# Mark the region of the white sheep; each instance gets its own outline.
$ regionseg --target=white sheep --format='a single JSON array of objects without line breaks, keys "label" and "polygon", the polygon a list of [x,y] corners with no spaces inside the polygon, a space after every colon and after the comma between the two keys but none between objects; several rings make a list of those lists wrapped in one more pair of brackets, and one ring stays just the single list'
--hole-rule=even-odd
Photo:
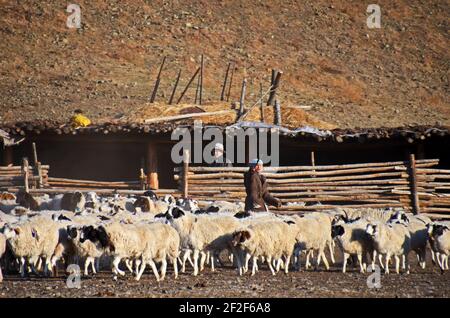
[{"label": "white sheep", "polygon": [[430,245],[435,249],[438,263],[442,271],[449,269],[448,262],[448,258],[450,254],[450,226],[445,225],[441,224],[431,223],[427,225],[427,230],[429,234],[430,241]]},{"label": "white sheep", "polygon": [[392,224],[402,224],[406,226],[409,231],[411,239],[411,250],[415,252],[417,256],[419,264],[423,270],[426,266],[426,254],[428,239],[428,233],[426,225],[432,221],[425,216],[417,215],[408,215],[403,211],[396,211],[391,217],[388,222]]},{"label": "white sheep", "polygon": [[[259,257],[263,257],[267,262],[272,274],[277,274],[271,260],[277,260],[277,267],[280,267],[282,257],[284,257],[284,265],[285,273],[287,273],[291,256],[294,250],[295,238],[298,229],[293,225],[291,225],[286,222],[273,220],[274,221],[257,222],[237,231],[233,233],[232,245],[243,251],[245,258],[245,263],[250,257],[253,261],[252,271],[251,275],[254,276],[257,268],[257,261]],[[241,268],[238,272],[242,275],[243,271]],[[239,261],[241,267],[243,262]]]},{"label": "white sheep", "polygon": [[[356,256],[360,266],[360,271],[361,273],[365,272],[367,265],[366,259],[368,254],[373,255],[374,250],[373,243],[371,239],[366,232],[367,222],[363,220],[358,220],[358,221],[349,223],[337,224],[333,225],[332,230],[332,237],[338,241],[338,244],[344,255],[342,272],[346,272],[347,261],[350,256]],[[374,256],[372,256],[372,264],[374,264]]]},{"label": "white sheep", "polygon": [[[166,224],[160,223],[153,223],[147,224],[143,223],[138,225],[138,228],[145,237],[146,244],[141,256],[142,263],[141,261],[140,269],[135,280],[139,280],[143,273],[147,263],[151,266],[157,281],[164,280],[167,266],[167,258],[170,260],[174,268],[174,274],[175,280],[178,276],[177,259],[179,255],[180,239],[177,231],[172,227]],[[161,262],[161,274],[159,276],[155,266],[155,262]]]},{"label": "white sheep", "polygon": [[[324,251],[327,245],[330,246],[331,236],[331,226],[324,226],[324,220],[320,217],[315,217],[311,214],[308,214],[301,217],[297,215],[292,216],[294,222],[297,227],[296,244],[294,255],[297,260],[296,268],[300,270],[300,260],[299,256],[302,251],[308,252],[312,250],[318,252],[316,267],[320,265],[322,259],[327,270],[330,268],[326,257]],[[307,255],[308,258],[309,253]]]},{"label": "white sheep", "polygon": [[69,241],[73,244],[74,251],[77,256],[85,259],[84,270],[84,275],[88,276],[89,266],[91,264],[92,272],[96,275],[95,260],[100,258],[103,254],[104,250],[100,247],[98,242],[96,243],[88,240],[83,242],[80,241],[81,232],[83,231],[83,227],[79,226],[75,226],[67,226],[67,232]]},{"label": "white sheep", "polygon": [[391,256],[395,257],[396,272],[400,273],[400,255],[402,258],[403,268],[409,273],[408,255],[411,249],[411,241],[410,234],[407,227],[401,224],[387,224],[380,222],[372,222],[367,225],[366,231],[371,237],[373,241],[374,247],[378,254],[381,254],[385,256],[385,271],[387,275],[389,272],[389,263]]},{"label": "white sheep", "polygon": [[59,240],[59,226],[53,221],[43,217],[37,217],[25,222],[12,225],[6,225],[4,229],[4,234],[14,255],[20,259],[20,272],[23,277],[25,274],[25,261],[28,261],[35,273],[36,273],[35,265],[41,257],[45,259],[45,274],[47,274],[49,270],[52,272],[51,259]]},{"label": "white sheep", "polygon": [[[198,275],[199,269],[199,257],[201,254],[200,265],[202,271],[207,255],[208,250],[214,256],[216,252],[224,249],[228,246],[229,236],[235,229],[239,227],[239,221],[231,216],[221,216],[195,215],[188,212],[184,212],[179,209],[175,209],[171,214],[167,214],[168,221],[179,233],[181,241],[181,247],[186,250],[190,250],[193,252],[194,276]],[[212,261],[212,267],[214,262]]]}]

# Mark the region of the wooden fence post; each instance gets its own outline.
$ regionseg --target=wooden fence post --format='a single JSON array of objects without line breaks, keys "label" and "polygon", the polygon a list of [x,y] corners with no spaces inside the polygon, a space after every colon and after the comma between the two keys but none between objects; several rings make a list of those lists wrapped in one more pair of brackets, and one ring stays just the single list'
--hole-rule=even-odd
[{"label": "wooden fence post", "polygon": [[147,151],[146,155],[147,155],[146,159],[147,163],[147,168],[148,184],[149,188],[155,190],[159,189],[158,167],[157,145],[153,142],[149,142],[147,145]]},{"label": "wooden fence post", "polygon": [[37,183],[36,181],[36,188],[42,188],[43,186],[43,177],[42,166],[40,162],[38,160],[37,154],[37,150],[35,142],[33,142],[32,145],[33,151],[33,155],[34,167],[36,172],[39,178]]},{"label": "wooden fence post", "polygon": [[231,66],[231,62],[229,62],[228,65],[225,75],[224,81],[221,94],[220,100],[223,101],[224,101],[225,93],[228,77],[229,71]]},{"label": "wooden fence post", "polygon": [[281,117],[281,111],[280,104],[277,99],[276,101],[275,99],[274,114],[274,121],[275,125],[280,125],[282,124]]},{"label": "wooden fence post", "polygon": [[263,95],[263,91],[262,84],[260,81],[260,121],[263,122],[264,122],[264,112]]},{"label": "wooden fence post", "polygon": [[417,184],[416,165],[415,156],[414,154],[410,154],[410,181],[411,195],[412,209],[414,214],[419,214],[420,212],[419,198],[417,190]]},{"label": "wooden fence post", "polygon": [[242,83],[242,88],[241,92],[240,101],[239,116],[241,116],[244,112],[244,105],[245,101],[246,87],[247,81],[244,77],[244,79]]},{"label": "wooden fence post", "polygon": [[186,198],[188,197],[188,185],[189,165],[190,155],[189,150],[184,150],[183,157],[183,182],[182,189],[183,197]]},{"label": "wooden fence post", "polygon": [[24,184],[25,192],[29,193],[29,165],[28,160],[27,158],[23,158],[22,163],[22,168],[24,179]]}]

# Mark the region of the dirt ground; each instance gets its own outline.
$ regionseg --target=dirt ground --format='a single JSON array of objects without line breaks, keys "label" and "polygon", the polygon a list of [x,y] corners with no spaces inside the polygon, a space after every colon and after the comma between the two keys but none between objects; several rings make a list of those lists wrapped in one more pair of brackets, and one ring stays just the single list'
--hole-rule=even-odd
[{"label": "dirt ground", "polygon": [[198,277],[193,277],[190,268],[175,281],[169,265],[169,275],[164,282],[157,283],[150,272],[146,272],[140,281],[136,282],[129,273],[124,277],[114,281],[112,274],[108,271],[103,271],[93,277],[81,277],[81,289],[71,289],[66,286],[66,277],[62,276],[55,278],[39,278],[34,276],[22,279],[19,275],[6,276],[4,282],[0,284],[0,297],[153,297],[302,297],[450,297],[450,271],[441,274],[437,266],[431,266],[430,260],[425,270],[419,269],[416,263],[412,264],[412,271],[410,275],[392,273],[388,275],[381,274],[381,289],[371,289],[367,287],[367,279],[370,274],[361,274],[351,266],[346,274],[340,271],[340,260],[329,272],[322,270],[302,270],[301,272],[279,273],[273,277],[265,265],[261,266],[260,270],[253,278],[248,275],[239,277],[234,269],[229,266],[217,269],[213,274],[208,267]]}]

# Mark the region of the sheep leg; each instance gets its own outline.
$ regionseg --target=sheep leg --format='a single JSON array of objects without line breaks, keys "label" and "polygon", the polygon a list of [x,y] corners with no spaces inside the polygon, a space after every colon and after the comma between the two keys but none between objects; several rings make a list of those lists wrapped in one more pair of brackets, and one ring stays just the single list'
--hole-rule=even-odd
[{"label": "sheep leg", "polygon": [[395,265],[396,273],[399,274],[400,272],[400,259],[398,255],[396,255],[394,256],[395,260]]},{"label": "sheep leg", "polygon": [[[186,262],[188,258],[190,255],[191,251],[189,250],[185,250],[183,255],[182,266],[182,270],[181,270],[184,274],[186,267],[185,269]],[[192,265],[192,261],[190,261]]]},{"label": "sheep leg", "polygon": [[[157,281],[158,281],[159,283],[160,279],[156,266],[156,265],[152,259],[151,260],[150,258],[149,263],[155,276]],[[194,254],[195,256],[195,253]]]},{"label": "sheep leg", "polygon": [[215,270],[214,266],[215,260],[215,259],[214,255],[211,254],[210,256],[211,270],[213,273]]},{"label": "sheep leg", "polygon": [[125,272],[121,270],[120,271],[119,265],[121,258],[117,256],[115,256],[113,262],[113,272],[114,274],[118,274],[122,276],[126,275],[125,274]]},{"label": "sheep leg", "polygon": [[229,259],[232,264],[234,263],[234,257],[233,253],[230,253],[229,255]]},{"label": "sheep leg", "polygon": [[435,253],[432,248],[431,250],[431,255],[432,263],[435,264],[436,264]]},{"label": "sheep leg", "polygon": [[439,267],[442,268],[441,260],[441,256],[439,252],[436,252],[436,257],[438,264]]},{"label": "sheep leg", "polygon": [[93,257],[91,257],[91,266],[93,274],[97,274],[96,268],[95,265],[95,258]]},{"label": "sheep leg", "polygon": [[231,250],[231,252],[235,261],[238,273],[240,276],[243,274],[242,265],[242,260],[241,256],[242,252],[241,250],[234,247],[232,247]]},{"label": "sheep leg", "polygon": [[382,257],[383,259],[383,255],[381,253],[378,255],[378,259],[380,264],[383,270],[384,269],[385,269],[383,261]]},{"label": "sheep leg", "polygon": [[300,271],[301,269],[301,262],[300,258],[301,250],[300,248],[295,248],[294,252],[294,256],[295,270]]},{"label": "sheep leg", "polygon": [[42,258],[40,257],[39,256],[36,262],[34,262],[34,266],[36,266],[37,270],[38,271],[42,271]]},{"label": "sheep leg", "polygon": [[87,257],[84,264],[84,275],[87,276],[88,276],[88,268],[90,264],[90,259],[92,258],[88,257]]},{"label": "sheep leg", "polygon": [[288,255],[285,260],[285,269],[284,267],[285,274],[288,274],[289,269],[289,265],[291,257],[291,255]]},{"label": "sheep leg", "polygon": [[[135,275],[137,276],[140,271],[141,270],[139,270],[142,264],[142,263],[141,259],[136,259],[135,262]],[[144,267],[145,269],[145,264]]]},{"label": "sheep leg", "polygon": [[440,252],[438,258],[439,262],[439,266],[442,271],[444,271],[446,267],[445,265],[445,261],[446,257],[445,254],[440,254]]},{"label": "sheep leg", "polygon": [[125,264],[128,270],[132,273],[133,273],[132,265],[132,261],[129,259],[125,259]]},{"label": "sheep leg", "polygon": [[252,259],[253,264],[252,265],[252,269],[251,276],[254,276],[256,272],[257,268],[257,257],[254,256]]},{"label": "sheep leg", "polygon": [[172,260],[173,265],[174,269],[174,278],[177,279],[178,277],[178,268],[177,259],[175,256]]},{"label": "sheep leg", "polygon": [[138,270],[139,266],[136,266],[136,275],[135,280],[138,281],[139,281],[141,277],[144,272],[146,267],[146,263],[148,263],[144,260],[142,260],[141,265],[139,271]]},{"label": "sheep leg", "polygon": [[20,267],[19,271],[22,278],[25,276],[25,258],[23,257],[20,258],[19,269]]},{"label": "sheep leg", "polygon": [[306,258],[305,269],[309,269],[310,266],[311,268],[310,257],[314,257],[314,253],[313,250],[309,250],[307,253]]},{"label": "sheep leg", "polygon": [[211,254],[210,251],[207,251],[206,256],[206,264],[209,265],[210,258]]},{"label": "sheep leg", "polygon": [[166,274],[167,266],[167,261],[165,255],[163,259],[162,258],[161,267],[161,274],[160,279],[163,280],[164,280]]},{"label": "sheep leg", "polygon": [[335,264],[334,250],[332,246],[332,241],[329,241],[328,244],[329,251],[331,260],[332,265],[333,264]]},{"label": "sheep leg", "polygon": [[343,267],[342,272],[345,273],[346,273],[346,268],[348,259],[350,255],[349,254],[344,252],[343,255]]},{"label": "sheep leg", "polygon": [[245,274],[248,270],[248,266],[251,256],[249,253],[246,253],[245,256],[244,271]]},{"label": "sheep leg", "polygon": [[272,275],[276,275],[276,274],[272,265],[272,258],[270,257],[267,258],[267,263],[269,267],[269,268],[271,271]]},{"label": "sheep leg", "polygon": [[277,258],[279,259],[275,260],[276,265],[275,268],[277,273],[279,272],[281,265],[281,260],[282,262],[281,258]]},{"label": "sheep leg", "polygon": [[426,248],[422,248],[424,249],[420,249],[418,254],[419,258],[419,264],[422,269],[425,269],[426,267]]},{"label": "sheep leg", "polygon": [[201,253],[200,251],[201,256],[200,261],[200,271],[203,271],[204,270],[205,260],[208,258],[206,257],[207,255],[206,253],[202,251]]},{"label": "sheep leg", "polygon": [[1,266],[0,267],[0,282],[4,281],[3,280],[3,276]]},{"label": "sheep leg", "polygon": [[406,258],[404,253],[402,256],[402,269],[405,270],[406,270]]},{"label": "sheep leg", "polygon": [[364,268],[363,263],[362,254],[357,254],[358,261],[360,266],[360,273],[364,273]]},{"label": "sheep leg", "polygon": [[193,275],[196,276],[198,275],[198,265],[199,251],[200,250],[196,249],[194,251],[193,257],[194,267],[194,271]]},{"label": "sheep leg", "polygon": [[329,270],[329,264],[324,252],[323,248],[320,252],[319,250],[319,255],[321,255],[321,257],[323,260],[326,270]]}]

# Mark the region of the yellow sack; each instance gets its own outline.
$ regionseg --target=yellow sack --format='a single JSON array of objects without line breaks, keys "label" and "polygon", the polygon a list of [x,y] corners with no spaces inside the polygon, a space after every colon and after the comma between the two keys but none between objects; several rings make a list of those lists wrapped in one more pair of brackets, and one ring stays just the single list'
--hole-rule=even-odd
[{"label": "yellow sack", "polygon": [[77,114],[71,118],[72,125],[77,128],[82,127],[86,127],[90,125],[91,123],[90,119],[85,116],[81,114]]}]

